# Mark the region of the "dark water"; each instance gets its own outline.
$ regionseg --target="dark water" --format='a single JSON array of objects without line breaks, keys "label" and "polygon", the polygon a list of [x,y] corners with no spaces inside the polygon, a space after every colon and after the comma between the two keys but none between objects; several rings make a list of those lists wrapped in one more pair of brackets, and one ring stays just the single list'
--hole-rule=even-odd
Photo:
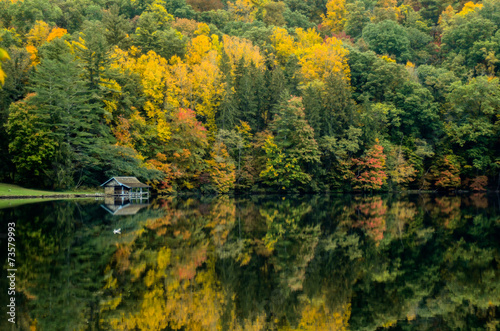
[{"label": "dark water", "polygon": [[[110,205],[103,209],[104,201],[86,200],[57,201],[29,204],[0,210],[1,230],[0,244],[4,269],[0,280],[1,330],[165,330],[430,330],[500,330],[500,199],[498,195],[477,194],[464,196],[413,195],[399,196],[325,196],[228,198],[176,198],[152,201],[150,205],[122,207]],[[7,225],[15,221],[16,265],[16,325],[9,323],[5,308],[10,299],[7,290]],[[121,234],[113,234],[113,229],[121,229]]]}]

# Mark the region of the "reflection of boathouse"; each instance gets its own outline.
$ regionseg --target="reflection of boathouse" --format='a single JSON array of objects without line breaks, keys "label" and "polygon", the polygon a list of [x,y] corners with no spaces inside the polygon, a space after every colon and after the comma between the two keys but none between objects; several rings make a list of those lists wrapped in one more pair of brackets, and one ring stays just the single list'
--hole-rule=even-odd
[{"label": "reflection of boathouse", "polygon": [[103,208],[111,214],[115,216],[135,215],[140,209],[150,206],[147,201],[143,201],[147,203],[143,203],[142,199],[140,200],[127,201],[120,204],[120,201],[105,201],[105,204],[101,205],[102,209]]},{"label": "reflection of boathouse", "polygon": [[101,185],[105,190],[105,195],[121,196],[125,196],[135,198],[149,197],[149,186],[145,184],[140,182],[136,177],[113,177]]}]

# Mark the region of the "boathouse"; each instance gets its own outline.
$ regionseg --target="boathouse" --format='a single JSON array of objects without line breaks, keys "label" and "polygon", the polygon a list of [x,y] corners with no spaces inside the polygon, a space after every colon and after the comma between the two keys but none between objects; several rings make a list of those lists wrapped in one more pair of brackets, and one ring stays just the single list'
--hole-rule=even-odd
[{"label": "boathouse", "polygon": [[113,177],[101,185],[105,190],[105,195],[124,196],[135,198],[141,198],[144,196],[149,196],[149,186],[145,184],[140,182],[136,177]]}]

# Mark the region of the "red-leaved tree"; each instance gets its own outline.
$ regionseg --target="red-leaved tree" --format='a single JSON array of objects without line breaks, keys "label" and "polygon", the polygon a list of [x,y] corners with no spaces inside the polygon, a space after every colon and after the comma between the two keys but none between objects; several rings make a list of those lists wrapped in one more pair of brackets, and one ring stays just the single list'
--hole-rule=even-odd
[{"label": "red-leaved tree", "polygon": [[356,190],[361,190],[365,191],[372,190],[379,190],[386,183],[387,175],[385,169],[386,157],[383,153],[383,147],[379,145],[377,140],[375,145],[367,151],[365,155],[359,159],[353,159],[353,161],[356,166],[356,174],[353,179],[353,188]]}]

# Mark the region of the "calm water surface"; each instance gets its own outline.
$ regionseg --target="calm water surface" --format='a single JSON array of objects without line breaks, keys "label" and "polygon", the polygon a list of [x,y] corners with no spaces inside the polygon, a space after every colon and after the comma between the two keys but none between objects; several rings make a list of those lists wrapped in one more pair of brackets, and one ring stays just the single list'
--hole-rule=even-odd
[{"label": "calm water surface", "polygon": [[[50,201],[0,209],[0,246],[2,265],[7,266],[7,222],[16,222],[16,326],[9,324],[5,311],[0,318],[0,330],[378,330],[500,330],[500,199],[498,195],[475,194],[463,196],[414,195],[394,196],[274,196],[242,198],[214,197],[158,199],[146,204],[122,207],[119,202],[88,200]],[[8,283],[4,267],[0,284],[0,305],[6,308]]]}]

